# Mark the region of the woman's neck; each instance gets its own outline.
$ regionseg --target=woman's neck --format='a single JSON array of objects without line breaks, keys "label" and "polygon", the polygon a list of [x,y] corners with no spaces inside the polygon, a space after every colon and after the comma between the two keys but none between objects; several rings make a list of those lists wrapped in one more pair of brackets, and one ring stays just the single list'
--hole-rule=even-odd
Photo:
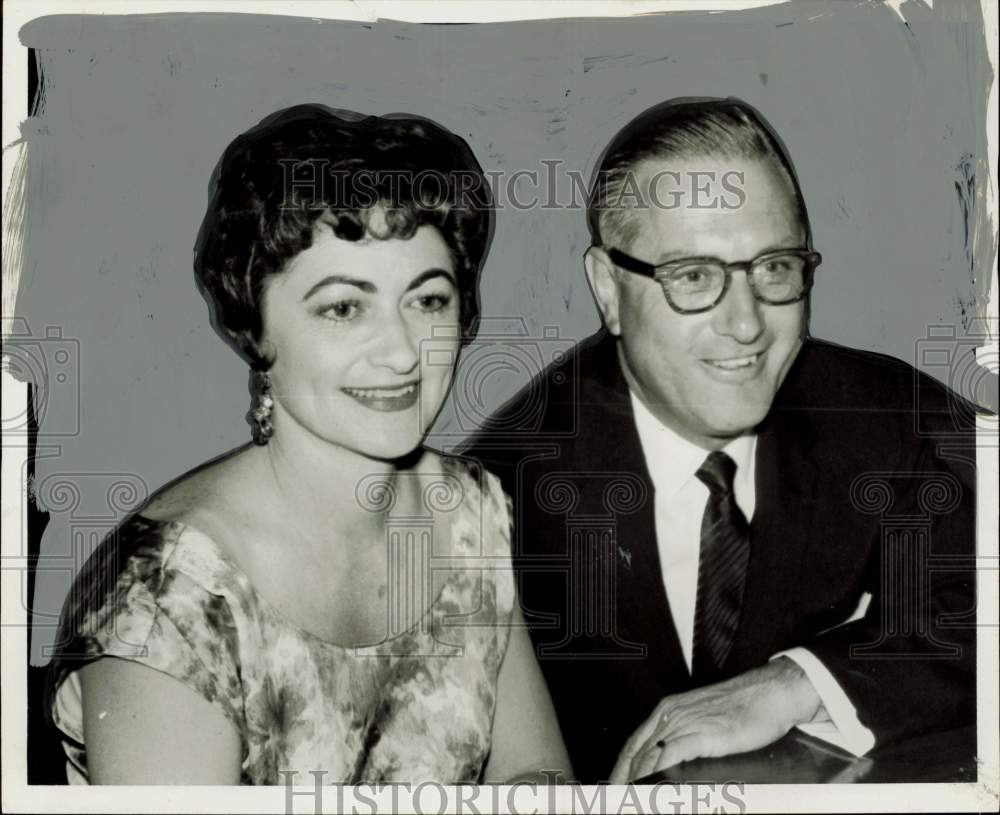
[{"label": "woman's neck", "polygon": [[305,428],[286,421],[260,452],[262,466],[266,469],[275,500],[304,531],[310,529],[353,531],[368,528],[374,531],[383,525],[386,507],[385,496],[400,495],[400,471],[415,466],[421,457],[420,449],[403,461],[388,461],[371,458],[351,449],[320,439]]}]

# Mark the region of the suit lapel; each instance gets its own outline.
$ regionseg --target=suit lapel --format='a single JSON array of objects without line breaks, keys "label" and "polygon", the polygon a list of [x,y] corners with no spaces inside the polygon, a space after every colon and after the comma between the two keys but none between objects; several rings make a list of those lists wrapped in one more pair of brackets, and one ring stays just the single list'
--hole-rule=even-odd
[{"label": "suit lapel", "polygon": [[808,545],[814,536],[813,526],[818,469],[812,453],[813,437],[806,407],[796,398],[794,383],[779,393],[771,412],[759,431],[755,473],[756,507],[751,523],[751,551],[742,613],[734,647],[726,666],[726,673],[734,674],[759,664],[782,647],[783,633],[790,624],[790,600],[797,595],[796,588]]},{"label": "suit lapel", "polygon": [[654,490],[636,427],[629,392],[620,368],[615,339],[609,338],[593,350],[604,358],[588,361],[581,372],[581,427],[596,435],[592,442],[583,445],[584,459],[579,462],[582,469],[606,474],[609,483],[619,474],[642,489],[643,495],[634,511],[616,513],[617,603],[616,629],[628,640],[646,646],[646,666],[653,672],[664,692],[686,686],[689,681],[689,673],[682,654],[664,588],[656,536]]}]

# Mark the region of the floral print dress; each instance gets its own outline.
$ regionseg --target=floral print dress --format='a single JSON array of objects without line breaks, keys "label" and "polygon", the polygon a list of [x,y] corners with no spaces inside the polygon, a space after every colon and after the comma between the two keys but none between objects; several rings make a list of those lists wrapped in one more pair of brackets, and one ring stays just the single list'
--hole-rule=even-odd
[{"label": "floral print dress", "polygon": [[[86,564],[66,601],[50,675],[48,710],[63,739],[70,783],[88,783],[85,739],[78,668],[98,658],[110,656],[132,660],[162,672],[193,688],[233,722],[242,740],[242,784],[285,784],[281,769],[296,772],[294,783],[314,783],[309,771],[322,770],[325,783],[369,783],[431,780],[446,783],[478,781],[489,752],[499,669],[506,650],[515,592],[510,561],[510,511],[497,478],[460,459],[442,457],[444,475],[436,500],[450,502],[452,542],[445,568],[431,566],[427,612],[405,630],[392,630],[402,616],[393,605],[390,579],[386,637],[365,647],[344,647],[327,642],[291,623],[255,591],[247,576],[204,534],[188,525],[133,516],[112,532]],[[412,517],[388,542],[391,561],[416,563],[414,546],[438,546]]]}]

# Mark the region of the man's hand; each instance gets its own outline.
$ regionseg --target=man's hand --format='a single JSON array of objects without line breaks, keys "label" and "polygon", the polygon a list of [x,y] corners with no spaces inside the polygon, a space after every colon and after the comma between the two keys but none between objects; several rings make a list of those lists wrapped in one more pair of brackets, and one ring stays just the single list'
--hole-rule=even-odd
[{"label": "man's hand", "polygon": [[808,678],[795,662],[784,656],[721,683],[665,698],[626,743],[611,775],[610,783],[626,783],[683,761],[701,757],[714,757],[749,751],[771,744],[798,724],[815,720],[823,711],[820,699]]}]

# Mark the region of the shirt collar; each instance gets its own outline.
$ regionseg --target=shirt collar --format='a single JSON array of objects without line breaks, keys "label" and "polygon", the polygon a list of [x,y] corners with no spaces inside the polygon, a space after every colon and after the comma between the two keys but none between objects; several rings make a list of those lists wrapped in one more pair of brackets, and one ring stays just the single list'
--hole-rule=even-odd
[{"label": "shirt collar", "polygon": [[[657,492],[667,498],[677,493],[695,474],[704,462],[709,452],[685,439],[659,421],[630,389],[629,393],[633,409],[637,429],[649,473]],[[734,488],[738,504],[743,505],[742,496],[753,496],[753,482],[754,464],[757,435],[744,435],[734,439],[721,449],[733,459],[737,466]]]}]

